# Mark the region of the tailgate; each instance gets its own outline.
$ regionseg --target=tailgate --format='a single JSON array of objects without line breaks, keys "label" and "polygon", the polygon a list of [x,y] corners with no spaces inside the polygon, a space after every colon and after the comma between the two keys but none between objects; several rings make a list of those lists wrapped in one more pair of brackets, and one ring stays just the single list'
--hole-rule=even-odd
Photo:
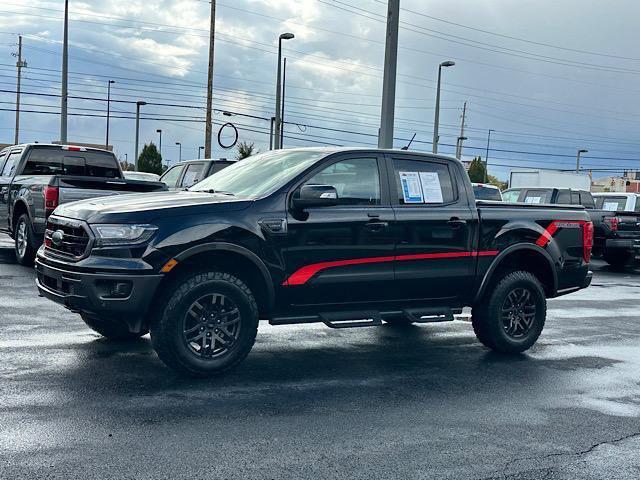
[{"label": "tailgate", "polygon": [[640,214],[633,212],[616,212],[615,215],[618,219],[618,226],[617,230],[619,235],[622,237],[626,237],[630,236],[635,237],[640,237]]}]

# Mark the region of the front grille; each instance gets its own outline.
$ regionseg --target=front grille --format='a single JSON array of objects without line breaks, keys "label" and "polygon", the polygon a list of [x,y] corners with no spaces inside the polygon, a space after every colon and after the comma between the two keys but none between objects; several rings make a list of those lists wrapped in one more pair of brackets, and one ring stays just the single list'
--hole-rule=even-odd
[{"label": "front grille", "polygon": [[88,252],[92,238],[84,222],[58,217],[50,216],[47,222],[47,227],[45,233],[45,250],[53,255],[76,261],[84,257]]}]

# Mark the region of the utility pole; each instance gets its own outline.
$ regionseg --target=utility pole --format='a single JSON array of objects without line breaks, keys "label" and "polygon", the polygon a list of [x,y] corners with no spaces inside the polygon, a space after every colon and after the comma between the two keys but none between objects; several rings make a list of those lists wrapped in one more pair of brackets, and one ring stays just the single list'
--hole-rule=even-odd
[{"label": "utility pole", "polygon": [[18,53],[13,55],[17,57],[17,64],[16,62],[17,71],[16,101],[15,128],[15,132],[14,145],[19,143],[20,111],[20,106],[21,84],[21,69],[27,66],[26,62],[22,60],[22,37],[23,36],[19,35],[18,40]]},{"label": "utility pole", "polygon": [[399,0],[388,0],[388,8],[385,52],[381,116],[378,144],[378,148],[393,148],[395,104],[398,38],[399,20],[400,7]]},{"label": "utility pole", "polygon": [[579,173],[580,171],[580,158],[582,153],[588,153],[588,150],[584,149],[580,149],[577,151],[576,168],[576,173]]},{"label": "utility pole", "polygon": [[464,103],[462,117],[460,134],[457,146],[456,154],[456,158],[460,160],[461,159],[462,149],[462,143],[464,138],[464,132],[466,116],[466,110],[467,102],[465,101]]},{"label": "utility pole", "polygon": [[212,141],[212,98],[213,88],[214,54],[215,25],[216,5],[216,0],[210,0],[211,5],[210,22],[210,37],[208,67],[207,98],[205,132],[205,149],[204,154],[206,159],[211,159]]},{"label": "utility pole", "polygon": [[490,129],[489,128],[488,133],[485,161],[485,177],[484,182],[487,183],[488,181],[488,166],[489,154],[490,144],[491,132],[496,130]]},{"label": "utility pole", "polygon": [[62,67],[61,94],[61,114],[60,137],[60,141],[63,145],[67,143],[67,117],[68,95],[68,0],[65,0],[64,20],[63,41]]},{"label": "utility pole", "polygon": [[135,171],[139,171],[138,168],[139,163],[138,159],[139,155],[139,131],[140,109],[141,106],[146,105],[146,101],[136,101],[136,116],[135,139],[135,160],[134,158]]},{"label": "utility pole", "polygon": [[110,97],[111,85],[115,83],[115,81],[113,80],[108,80],[107,106],[107,117],[106,130],[105,149],[109,149],[109,133],[110,113]]}]

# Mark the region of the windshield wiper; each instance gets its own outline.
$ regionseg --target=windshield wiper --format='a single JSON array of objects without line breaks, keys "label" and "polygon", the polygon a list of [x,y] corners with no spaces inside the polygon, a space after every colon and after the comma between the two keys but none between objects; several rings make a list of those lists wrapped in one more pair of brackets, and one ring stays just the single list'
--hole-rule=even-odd
[{"label": "windshield wiper", "polygon": [[211,189],[207,189],[209,190],[197,190],[197,192],[200,192],[214,194],[220,194],[230,196],[235,196],[235,194],[231,192],[219,190]]}]

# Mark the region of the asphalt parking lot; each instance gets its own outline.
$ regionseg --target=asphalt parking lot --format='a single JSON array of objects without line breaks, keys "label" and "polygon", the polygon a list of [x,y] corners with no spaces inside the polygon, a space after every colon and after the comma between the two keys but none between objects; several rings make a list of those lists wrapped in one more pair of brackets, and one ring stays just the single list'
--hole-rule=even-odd
[{"label": "asphalt parking lot", "polygon": [[0,479],[29,478],[196,478],[390,478],[637,479],[640,475],[640,271],[613,272],[596,260],[593,286],[585,291],[550,301],[547,326],[539,343],[525,355],[509,358],[490,353],[476,341],[469,323],[463,321],[399,328],[390,326],[335,331],[322,326],[260,327],[257,343],[244,365],[223,378],[203,381],[179,379],[158,360],[147,337],[132,343],[107,342],[84,326],[79,317],[37,295],[33,271],[15,264],[6,238],[0,242]]}]

